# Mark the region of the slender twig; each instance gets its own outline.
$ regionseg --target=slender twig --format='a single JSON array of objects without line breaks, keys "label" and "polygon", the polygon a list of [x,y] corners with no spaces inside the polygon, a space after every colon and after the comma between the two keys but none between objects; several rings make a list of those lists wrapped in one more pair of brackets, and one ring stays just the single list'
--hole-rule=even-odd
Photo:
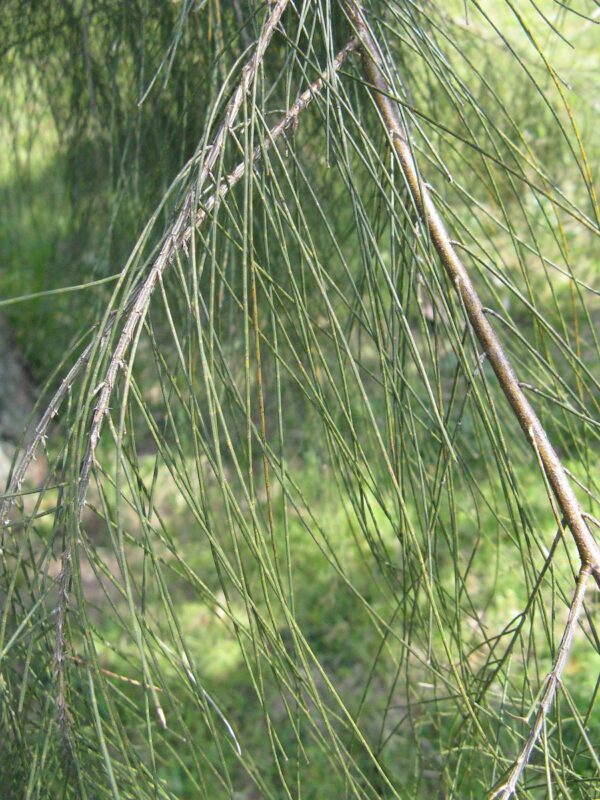
[{"label": "slender twig", "polygon": [[[116,321],[116,312],[112,311],[100,335],[84,349],[48,404],[35,429],[34,435],[19,459],[0,503],[0,528],[5,529],[9,524],[8,513],[17,498],[27,471],[36,454],[38,447],[46,438],[51,421],[56,417],[63,402],[71,387],[87,367],[94,349],[102,350]],[[292,105],[273,127],[269,129],[262,143],[256,146],[253,155],[254,163],[260,161],[266,153],[289,128],[295,125],[300,114],[320,92],[324,83],[332,79],[333,75],[328,70],[310,84],[308,88],[300,94]],[[247,169],[248,163],[246,159],[237,165],[202,204],[196,215],[193,225],[188,226],[183,233],[180,246],[187,244],[196,228],[216,209],[225,197],[243,177]],[[336,56],[333,63],[333,71],[339,70],[351,52],[357,49],[358,41],[352,38]],[[140,286],[136,286],[124,307],[124,315],[131,313],[140,292]]]},{"label": "slender twig", "polygon": [[395,102],[391,99],[393,92],[385,75],[385,70],[378,46],[368,29],[361,10],[354,0],[347,0],[347,7],[361,43],[364,71],[371,86],[374,98],[389,135],[413,201],[426,226],[433,244],[443,265],[463,303],[472,327],[527,438],[537,451],[545,473],[578,549],[582,565],[589,565],[596,582],[600,588],[600,549],[585,521],[581,509],[562,463],[551,443],[536,413],[524,393],[499,339],[487,318],[483,305],[466,269],[453,244],[431,196],[431,192],[420,176],[405,127]]},{"label": "slender twig", "polygon": [[[96,666],[95,668],[100,673],[110,678],[113,678],[127,684],[145,689],[150,689],[161,694],[164,690],[159,686],[139,681],[135,679],[110,670],[106,668]],[[83,659],[74,655],[68,655],[68,660],[76,665],[89,670],[91,665]]]},{"label": "slender twig", "polygon": [[[73,383],[88,365],[95,345],[102,349],[114,325],[116,316],[113,312],[97,340],[85,348],[51,400],[36,428],[34,437],[14,471],[6,494],[0,507],[0,519],[4,519],[20,487],[29,466],[41,441],[45,439],[47,430]],[[69,742],[69,715],[67,702],[65,673],[66,649],[65,627],[68,604],[68,591],[72,568],[72,553],[70,544],[66,543],[62,554],[55,628],[56,632],[54,659],[54,670],[57,687],[56,705],[58,722],[65,742]],[[333,77],[332,71],[326,71],[307,88],[273,127],[269,129],[263,142],[254,149],[254,162],[259,161],[288,128],[295,124],[300,114],[318,94],[326,81]],[[246,171],[248,162],[244,160],[236,166],[202,205],[195,217],[194,224],[184,228],[177,241],[177,247],[183,247],[191,237],[194,231],[219,204],[227,194],[242,178]],[[140,306],[142,293],[151,291],[161,273],[156,273],[151,284],[147,278],[142,285],[135,288],[124,307],[129,321],[136,318],[136,311]],[[133,331],[126,323],[111,360],[111,365],[124,356]],[[339,70],[349,54],[358,47],[358,41],[352,38],[336,56],[333,63],[333,71]],[[204,695],[227,726],[240,753],[239,744],[229,724],[212,698],[202,689]],[[160,254],[152,269],[168,267],[168,259],[160,262]],[[89,456],[93,458],[92,435],[90,431]],[[107,392],[107,378],[104,379],[103,394]],[[79,513],[84,504],[80,493]]]},{"label": "slender twig", "polygon": [[[216,702],[212,697],[203,687],[199,687],[203,697],[206,699],[223,723],[239,755],[242,753],[239,741],[232,726]],[[128,676],[123,675],[102,667],[95,667],[99,672],[106,676],[133,686],[151,690],[157,693],[163,693],[164,689],[159,686],[142,682]],[[82,658],[75,656],[68,656],[69,661],[88,670],[91,666]],[[197,681],[190,669],[186,666],[186,671],[191,682],[197,686]]]},{"label": "slender twig", "polygon": [[113,312],[109,318],[99,338],[87,345],[73,365],[46,407],[36,426],[33,437],[21,455],[13,471],[5,492],[0,502],[0,528],[3,532],[9,524],[8,513],[18,497],[24,478],[31,463],[35,458],[39,446],[45,441],[51,421],[56,417],[65,398],[68,394],[72,386],[88,365],[95,346],[101,349],[106,341],[114,324],[117,312]]},{"label": "slender twig", "polygon": [[[134,331],[146,313],[154,287],[178,250],[184,247],[190,239],[194,231],[218,205],[227,193],[241,180],[247,168],[247,159],[240,163],[221,183],[196,214],[193,225],[184,226],[189,217],[191,204],[199,188],[210,175],[224,144],[226,132],[230,130],[237,108],[241,105],[243,94],[241,87],[248,88],[258,67],[258,55],[262,56],[283,8],[276,14],[278,8],[289,0],[280,0],[265,26],[261,39],[251,63],[244,68],[244,75],[226,113],[226,119],[213,141],[196,188],[188,196],[180,213],[147,277],[139,288],[106,372],[90,428],[87,450],[80,475],[78,502],[79,512],[83,508],[94,454],[119,368],[124,364],[126,352],[131,342]],[[298,116],[321,89],[325,79],[333,77],[326,73],[313,82],[310,87],[301,94],[287,112],[269,132],[263,143],[255,148],[254,161],[259,160],[272,145],[296,120]],[[353,39],[339,52],[334,61],[333,69],[338,70],[349,54],[358,47],[358,41]]]},{"label": "slender twig", "polygon": [[[109,403],[119,370],[125,363],[125,356],[138,324],[142,323],[150,302],[153,289],[177,251],[191,234],[188,223],[197,193],[201,192],[219,158],[245,96],[253,83],[269,43],[289,0],[277,0],[265,23],[253,54],[242,70],[242,76],[234,94],[227,107],[223,121],[214,138],[202,167],[198,181],[187,194],[181,207],[147,276],[135,291],[134,298],[116,346],[113,352],[99,390],[99,398],[95,407],[90,428],[86,452],[81,470],[77,498],[77,515],[82,513],[92,464],[103,421],[109,410]],[[65,663],[66,659],[66,639],[65,630],[69,599],[69,588],[72,572],[72,542],[67,540],[62,554],[55,628],[54,672],[57,690],[56,709],[58,723],[64,740],[70,743],[70,723],[66,695]],[[76,368],[81,371],[91,357],[93,351],[87,348],[70,373]],[[107,325],[100,336],[107,337],[112,326]],[[164,728],[164,715],[159,705],[159,715]],[[71,385],[67,383],[61,398]]]},{"label": "slender twig", "polygon": [[542,730],[544,723],[553,701],[572,646],[574,636],[583,604],[587,582],[591,572],[589,565],[583,565],[579,573],[575,593],[570,608],[566,625],[553,667],[547,678],[544,690],[534,722],[528,737],[516,761],[506,782],[490,795],[490,800],[509,800],[515,792],[517,784],[527,764]]},{"label": "slender twig", "polygon": [[267,48],[289,0],[277,0],[264,25],[252,56],[243,67],[240,81],[226,109],[223,120],[207,151],[198,179],[187,193],[181,208],[167,234],[159,253],[142,284],[134,304],[126,320],[102,381],[98,399],[92,416],[86,452],[83,459],[78,490],[78,508],[80,513],[84,505],[93,460],[105,417],[109,410],[109,403],[119,370],[125,366],[125,357],[135,331],[144,320],[154,288],[176,253],[185,243],[190,231],[189,221],[195,200],[202,191],[206,182],[210,177],[220,157],[244,98],[253,84]]},{"label": "slender twig", "polygon": [[[56,611],[55,632],[55,644],[53,660],[54,670],[54,678],[56,685],[56,716],[66,754],[71,751],[70,716],[67,699],[66,660],[66,623],[69,600],[69,588],[72,572],[72,551],[70,542],[66,540],[61,559],[61,566],[58,584],[58,598]],[[69,536],[67,531],[64,536]]]},{"label": "slender twig", "polygon": [[[324,73],[312,83],[304,92],[299,95],[293,104],[274,126],[269,129],[263,142],[255,147],[253,154],[253,162],[258,162],[277,140],[291,127],[295,124],[300,114],[321,90],[325,82],[332,79],[333,75],[329,71]],[[188,227],[184,235],[183,244],[187,243],[196,227],[216,208],[228,192],[241,180],[248,168],[248,158],[234,168],[205,202],[197,213],[194,226]],[[352,38],[336,56],[333,63],[333,72],[337,71],[343,64],[350,53],[357,49],[359,40]]]},{"label": "slender twig", "polygon": [[[51,422],[58,414],[64,400],[70,392],[72,386],[84,371],[89,363],[94,351],[102,351],[114,326],[117,316],[117,311],[112,311],[109,315],[100,334],[84,348],[46,407],[43,414],[37,423],[33,436],[21,454],[13,470],[5,492],[0,500],[0,531],[4,532],[9,524],[8,513],[19,495],[21,487],[30,464],[35,458],[39,446],[45,442]],[[125,315],[132,308],[140,288],[136,286],[132,291],[124,307]]]}]

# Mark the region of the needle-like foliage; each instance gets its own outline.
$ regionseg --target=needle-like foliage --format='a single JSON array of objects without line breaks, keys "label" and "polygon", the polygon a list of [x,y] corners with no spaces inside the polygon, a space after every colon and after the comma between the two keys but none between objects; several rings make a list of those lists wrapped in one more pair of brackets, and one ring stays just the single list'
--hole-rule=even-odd
[{"label": "needle-like foliage", "polygon": [[584,84],[568,85],[566,50],[582,51],[599,18],[593,3],[336,1],[118,0],[7,2],[1,20],[3,133],[21,167],[49,125],[71,219],[65,224],[63,278],[0,300],[16,327],[25,304],[42,301],[54,316],[49,356],[33,360],[49,373],[1,502],[0,771],[6,798],[368,798],[597,797],[600,778],[600,732],[597,609],[600,424],[597,251],[600,213],[593,180],[600,149],[578,120],[588,118],[577,89],[597,103]]}]

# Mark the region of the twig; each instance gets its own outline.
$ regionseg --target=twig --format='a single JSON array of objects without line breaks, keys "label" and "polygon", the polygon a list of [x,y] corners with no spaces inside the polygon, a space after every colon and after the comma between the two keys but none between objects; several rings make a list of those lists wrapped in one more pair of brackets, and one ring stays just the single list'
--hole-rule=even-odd
[{"label": "twig", "polygon": [[[38,447],[45,442],[50,424],[57,415],[64,400],[73,385],[88,365],[94,349],[101,350],[107,341],[117,318],[117,311],[112,311],[108,318],[100,335],[93,341],[85,347],[51,399],[36,426],[33,437],[21,455],[15,466],[5,492],[0,501],[0,531],[4,532],[9,523],[8,514],[18,496],[27,471],[31,463],[35,458]],[[132,307],[139,291],[137,286],[132,292],[124,308],[124,314]]]},{"label": "twig", "polygon": [[119,370],[125,363],[125,356],[136,330],[146,315],[155,285],[171,262],[176,252],[184,245],[190,229],[188,223],[195,199],[202,190],[217,163],[245,96],[253,83],[267,48],[289,0],[277,0],[264,25],[253,54],[242,70],[241,79],[226,109],[223,121],[209,147],[198,180],[187,194],[180,210],[164,241],[162,248],[142,284],[136,299],[124,325],[105,374],[98,400],[93,413],[88,439],[87,449],[83,459],[78,490],[78,512],[83,509],[95,452]]},{"label": "twig", "polygon": [[[263,156],[282,135],[288,129],[295,124],[300,114],[321,90],[325,81],[331,79],[332,75],[328,71],[315,80],[304,92],[299,95],[293,104],[274,126],[269,130],[263,142],[255,147],[253,154],[253,162],[259,161]],[[202,223],[208,214],[213,211],[224,197],[243,177],[248,167],[248,161],[244,160],[237,165],[220,184],[213,194],[206,201],[196,215],[195,224],[186,230],[183,244],[188,241],[196,227]],[[333,63],[333,72],[337,71],[342,66],[349,54],[358,48],[358,39],[352,38],[336,56]]]},{"label": "twig", "polygon": [[[27,471],[36,454],[39,445],[45,441],[50,423],[57,415],[60,408],[72,385],[83,371],[89,362],[95,342],[91,342],[82,352],[61,383],[58,389],[46,407],[44,413],[36,426],[33,438],[20,457],[13,471],[5,492],[0,502],[0,528],[3,532],[9,524],[8,513],[15,502],[17,498]],[[113,326],[115,317],[113,313],[100,337],[100,348],[105,341]]]},{"label": "twig", "polygon": [[[178,237],[172,232],[144,283],[135,289],[125,306],[125,313],[129,315],[112,358],[102,388],[102,402],[108,403],[110,396],[108,380],[113,386],[118,365],[125,354],[133,332],[131,321],[135,322],[145,311],[153,287],[177,249],[189,241],[196,227],[202,223],[245,174],[248,161],[243,161],[234,168],[197,212],[193,225],[187,226]],[[40,443],[44,439],[49,425],[74,382],[88,365],[95,344],[102,348],[114,326],[116,315],[113,311],[98,339],[85,348],[53,397],[36,428],[34,437],[14,471],[6,495],[0,505],[0,520],[4,520]],[[72,568],[72,554],[70,544],[66,544],[62,555],[59,579],[59,595],[56,613],[56,636],[54,658],[54,671],[57,684],[57,716],[63,739],[69,744],[69,715],[66,697],[65,662],[67,657],[66,652],[65,624],[68,605],[68,590]],[[268,132],[263,142],[254,149],[254,162],[258,161],[295,122],[300,114],[318,94],[326,80],[332,79],[332,72],[326,71],[302,93],[279,121]],[[91,429],[87,455],[90,459],[87,473],[82,473],[82,479],[89,480],[89,468],[97,439],[92,439],[92,433],[99,437],[102,418],[96,412]],[[337,71],[351,52],[358,48],[358,41],[352,38],[336,56],[333,63],[333,71]],[[239,753],[239,744],[230,725],[212,698],[202,689],[203,694],[227,727]],[[82,510],[85,494],[80,485],[78,512]],[[170,242],[170,255],[161,257]],[[189,197],[186,201],[186,218],[189,213]],[[185,218],[180,213],[178,223]],[[114,363],[114,374],[109,371]],[[144,306],[142,295],[147,298]]]},{"label": "twig", "polygon": [[591,572],[590,565],[583,565],[579,573],[575,593],[571,604],[565,629],[553,667],[546,680],[546,684],[533,726],[506,782],[490,795],[490,800],[509,800],[515,792],[517,784],[527,764],[541,732],[545,720],[553,701],[572,646],[574,635],[582,608],[587,582]]},{"label": "twig", "polygon": [[[92,464],[104,417],[108,412],[110,399],[119,369],[125,362],[125,355],[137,326],[142,322],[148,308],[153,289],[177,251],[191,234],[191,229],[187,224],[197,192],[201,191],[217,162],[245,95],[253,83],[269,42],[289,0],[277,0],[264,25],[253,55],[243,68],[240,82],[226,110],[224,119],[216,134],[203,165],[197,184],[189,191],[153,265],[139,288],[135,290],[131,307],[101,384],[98,401],[94,410],[88,440],[88,445],[81,470],[77,498],[77,512],[79,516],[83,508]],[[70,742],[70,724],[66,696],[66,678],[65,674],[66,646],[65,627],[69,601],[69,587],[72,571],[72,545],[68,540],[62,553],[55,631],[54,671],[57,688],[56,710],[59,727],[66,744]],[[92,351],[89,345],[67,377],[76,369],[80,372],[90,359]],[[57,403],[61,402],[71,384],[67,381],[59,391]],[[107,338],[112,325],[107,324],[101,336]],[[164,714],[160,718],[164,726]]]},{"label": "twig", "polygon": [[[65,630],[69,599],[69,588],[72,572],[72,551],[70,542],[66,541],[61,558],[61,567],[58,584],[58,600],[56,609],[54,663],[54,677],[56,685],[56,717],[66,753],[70,753],[71,747],[70,722],[70,714],[66,695],[67,685],[65,668],[66,654],[66,634]],[[66,530],[65,537],[69,535]]]},{"label": "twig", "polygon": [[346,0],[349,12],[361,43],[364,70],[373,92],[374,99],[385,124],[414,203],[427,227],[432,242],[442,263],[463,303],[472,327],[527,438],[538,452],[545,473],[578,549],[582,565],[588,565],[600,588],[600,549],[586,524],[580,507],[564,468],[547,435],[535,411],[524,394],[517,377],[494,330],[486,317],[484,308],[470,277],[453,244],[431,196],[430,190],[421,178],[413,156],[407,133],[396,104],[389,98],[394,95],[387,80],[377,44],[368,29],[359,6],[354,0]]},{"label": "twig", "polygon": [[[211,706],[223,723],[227,731],[235,746],[238,755],[242,754],[240,743],[231,724],[226,717],[216,702],[208,692],[200,685],[200,690],[203,696]],[[162,693],[163,689],[158,685],[144,683],[128,676],[122,675],[106,668],[96,667],[100,673],[106,676],[143,689],[150,689],[157,693]],[[79,666],[89,669],[90,665],[83,659],[77,656],[68,656],[68,659]],[[187,675],[194,685],[197,686],[197,682],[193,674],[189,668],[185,667]],[[169,651],[172,655],[174,653],[169,647]]]},{"label": "twig", "polygon": [[[106,668],[101,667],[94,665],[96,670],[106,676],[134,686],[146,689],[150,689],[161,694],[164,690],[159,686],[152,684],[144,683],[133,678],[117,673]],[[77,656],[69,655],[68,660],[79,666],[90,669],[90,664],[83,659]]]},{"label": "twig", "polygon": [[[9,525],[8,514],[17,497],[29,466],[33,460],[40,444],[45,440],[50,423],[56,417],[61,406],[71,387],[88,365],[94,348],[102,348],[114,326],[117,314],[113,310],[99,338],[92,342],[84,349],[50,401],[36,427],[34,435],[21,456],[13,472],[5,493],[0,501],[0,529],[4,530]],[[253,155],[254,162],[260,161],[264,155],[288,129],[295,124],[300,114],[320,92],[324,83],[333,77],[328,70],[315,80],[296,100],[288,110],[268,132],[263,142],[255,148]],[[184,246],[190,239],[194,231],[218,206],[227,194],[243,177],[247,168],[247,161],[242,161],[236,166],[202,205],[196,215],[194,223],[186,228],[182,237],[180,247]],[[357,49],[359,42],[352,38],[336,56],[333,63],[333,71],[337,71],[342,66],[349,54]],[[124,315],[130,314],[140,292],[139,285],[133,291],[124,308]]]},{"label": "twig", "polygon": [[[119,368],[125,361],[125,356],[136,328],[146,314],[154,287],[178,250],[188,242],[194,230],[241,179],[247,168],[247,161],[241,162],[218,187],[195,216],[194,224],[185,226],[194,198],[206,179],[210,176],[225,141],[225,136],[231,127],[235,113],[241,104],[243,95],[252,81],[273,30],[288,0],[280,0],[266,24],[254,57],[245,67],[242,79],[226,113],[226,118],[212,143],[197,186],[188,195],[181,211],[147,277],[142,284],[126,321],[104,377],[100,394],[93,416],[88,439],[88,447],[81,470],[78,497],[78,508],[81,513],[85,499],[92,462]],[[301,94],[289,110],[271,130],[261,146],[257,146],[254,152],[254,159],[259,160],[278,138],[294,123],[300,113],[320,90],[326,77],[331,77],[327,74],[320,77],[306,90]],[[338,54],[334,62],[334,69],[338,69],[347,57],[358,45],[357,40],[351,40]]]},{"label": "twig", "polygon": [[[78,506],[80,513],[84,503],[92,462],[119,368],[125,361],[125,355],[132,339],[134,331],[145,315],[156,283],[168,266],[176,252],[188,242],[194,230],[241,179],[248,167],[245,160],[237,166],[221,184],[197,213],[193,225],[184,226],[189,216],[192,203],[198,188],[189,193],[159,255],[139,290],[105,374],[100,394],[91,423],[87,449],[81,470],[78,497]],[[254,57],[244,68],[244,74],[225,116],[225,120],[212,143],[198,183],[200,188],[210,175],[225,141],[225,136],[231,127],[235,113],[241,104],[244,92],[249,87],[276,24],[288,0],[280,0],[266,24]],[[254,152],[254,159],[259,160],[263,154],[295,121],[300,113],[320,90],[327,75],[320,77],[303,92],[289,110],[271,130],[262,147],[257,146]],[[359,44],[353,39],[338,54],[334,62],[334,69],[338,69],[348,56]]]}]

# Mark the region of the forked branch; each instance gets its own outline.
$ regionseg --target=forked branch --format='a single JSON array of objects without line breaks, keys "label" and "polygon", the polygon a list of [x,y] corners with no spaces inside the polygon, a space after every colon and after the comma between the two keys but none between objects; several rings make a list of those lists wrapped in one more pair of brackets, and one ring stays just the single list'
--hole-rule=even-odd
[{"label": "forked branch", "polygon": [[380,51],[367,26],[361,10],[354,0],[348,0],[347,7],[360,41],[363,59],[363,68],[416,208],[426,226],[433,244],[443,265],[463,303],[474,332],[492,367],[503,391],[529,442],[537,451],[545,473],[578,549],[582,566],[588,566],[600,588],[600,549],[588,527],[566,472],[535,411],[526,397],[497,335],[487,319],[483,305],[466,269],[453,244],[427,187],[420,175],[411,148],[408,135],[395,102],[391,99],[393,92],[387,79]]},{"label": "forked branch", "polygon": [[[195,230],[218,205],[229,191],[239,182],[247,170],[249,161],[244,160],[224,179],[195,215],[193,224],[188,223],[192,204],[197,188],[190,193],[161,251],[140,288],[136,290],[136,295],[108,366],[90,427],[87,450],[82,467],[78,492],[78,507],[80,513],[83,507],[95,451],[119,369],[123,364],[135,331],[144,319],[155,286],[177,252],[186,245]],[[241,87],[246,91],[254,77],[258,68],[257,54],[263,55],[269,38],[272,34],[278,19],[272,17],[280,6],[279,16],[287,1],[281,0],[265,27],[251,64],[244,69],[244,75],[227,111],[225,120],[212,144],[198,184],[199,188],[211,174],[225,141],[225,134],[230,130],[235,114],[242,102],[243,94]],[[300,114],[320,91],[325,80],[331,79],[334,75],[328,72],[318,78],[302,93],[274,127],[269,130],[261,145],[257,146],[253,154],[254,162],[259,161],[267,150],[294,124]],[[333,71],[337,71],[351,52],[358,47],[357,39],[352,39],[337,55],[333,63]]]},{"label": "forked branch", "polygon": [[574,636],[581,611],[588,579],[590,575],[590,568],[587,564],[581,568],[578,578],[576,590],[571,604],[565,629],[553,667],[547,678],[544,690],[534,722],[528,737],[514,765],[506,782],[490,795],[490,800],[509,800],[515,792],[518,781],[527,764],[542,730],[543,725],[553,701],[572,646]]},{"label": "forked branch", "polygon": [[[193,207],[194,198],[210,178],[243,100],[255,78],[269,41],[289,0],[279,0],[272,10],[259,39],[253,56],[243,69],[242,78],[226,111],[224,119],[209,149],[198,182],[187,196],[179,213],[146,277],[127,300],[124,310],[125,321],[102,381],[99,399],[92,418],[78,489],[78,515],[82,511],[95,451],[119,369],[124,362],[136,329],[143,322],[154,288],[175,255],[191,238],[196,227],[202,223],[246,173],[249,161],[245,159],[221,182],[194,214]],[[37,425],[34,436],[13,473],[6,495],[0,503],[0,519],[3,525],[11,505],[18,493],[26,472],[38,446],[44,441],[49,424],[58,411],[72,384],[87,368],[95,348],[104,349],[117,318],[113,312],[95,341],[86,347],[60,386]],[[66,695],[65,661],[66,657],[65,627],[72,562],[71,542],[67,542],[62,556],[59,584],[54,661],[56,683],[58,687],[56,705],[58,722],[65,742],[70,743],[70,726]],[[311,83],[273,127],[268,130],[262,143],[254,149],[253,158],[256,163],[289,128],[295,124],[300,114],[319,93],[326,81],[331,80],[351,52],[357,48],[359,42],[352,38],[335,58],[332,67]]]},{"label": "forked branch", "polygon": [[87,445],[80,474],[77,503],[79,512],[83,509],[96,449],[119,370],[125,365],[126,355],[135,333],[143,322],[155,287],[177,252],[185,243],[190,234],[190,221],[196,197],[202,193],[218,162],[245,97],[253,85],[267,48],[289,0],[276,0],[262,30],[253,54],[243,68],[241,78],[225,111],[223,119],[208,149],[198,179],[189,191],[175,220],[167,234],[160,251],[142,283],[132,307],[129,312],[105,373],[91,422]]},{"label": "forked branch", "polygon": [[[14,469],[4,496],[0,502],[0,528],[9,524],[8,513],[20,490],[28,468],[41,444],[45,441],[50,423],[57,414],[72,385],[86,369],[95,348],[102,351],[116,320],[116,312],[112,313],[99,337],[84,349],[50,401],[36,427],[32,439],[26,447]],[[334,59],[332,68],[321,75],[300,95],[273,127],[269,129],[263,141],[255,149],[253,155],[254,164],[260,161],[266,153],[297,121],[301,113],[319,93],[325,83],[333,79],[333,73],[340,69],[350,53],[357,49],[358,41],[353,38],[339,52]],[[200,206],[192,225],[186,225],[175,241],[172,233],[168,240],[171,255],[189,242],[194,231],[218,205],[243,177],[249,165],[245,159],[235,167]],[[124,312],[126,318],[134,323],[140,314],[134,315],[143,291],[146,298],[145,307],[159,274],[167,267],[171,260],[159,257],[141,287],[136,287],[125,305]],[[116,356],[126,352],[133,331],[125,326],[110,362],[117,367]],[[87,460],[92,458],[102,420],[98,413],[90,431],[95,435],[88,448]],[[109,384],[104,383],[102,401],[107,403],[114,380],[109,366],[108,374]],[[84,497],[91,461],[84,476],[85,480],[80,489],[80,500]],[[214,149],[211,153],[211,164],[214,159]],[[188,218],[190,209],[185,205]]]}]

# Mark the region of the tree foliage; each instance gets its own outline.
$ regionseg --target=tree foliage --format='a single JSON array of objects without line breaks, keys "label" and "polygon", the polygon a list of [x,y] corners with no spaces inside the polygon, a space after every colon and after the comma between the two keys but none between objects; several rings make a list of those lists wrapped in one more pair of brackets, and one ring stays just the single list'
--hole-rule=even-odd
[{"label": "tree foliage", "polygon": [[[220,0],[8,2],[1,23],[2,101],[17,165],[37,149],[48,121],[60,184],[66,186],[62,282],[81,288],[48,295],[57,283],[37,286],[57,322],[38,370],[53,365],[3,499],[0,642],[1,762],[8,797],[159,798],[267,797],[595,797],[599,780],[598,635],[593,613],[599,565],[594,537],[598,499],[598,289],[592,256],[600,225],[588,132],[577,127],[586,112],[551,57],[579,44],[597,22],[592,4],[362,2]],[[513,373],[502,377],[464,291],[466,277]],[[536,425],[515,413],[510,391],[526,398],[557,459],[549,463]],[[48,460],[43,486],[32,486],[28,471],[33,456]],[[49,329],[20,334],[40,349]],[[440,239],[430,209],[440,216],[448,240]],[[467,277],[448,268],[450,250]],[[28,172],[27,198],[39,189]],[[8,306],[18,327],[20,303]],[[564,504],[563,480],[575,505]]]}]

